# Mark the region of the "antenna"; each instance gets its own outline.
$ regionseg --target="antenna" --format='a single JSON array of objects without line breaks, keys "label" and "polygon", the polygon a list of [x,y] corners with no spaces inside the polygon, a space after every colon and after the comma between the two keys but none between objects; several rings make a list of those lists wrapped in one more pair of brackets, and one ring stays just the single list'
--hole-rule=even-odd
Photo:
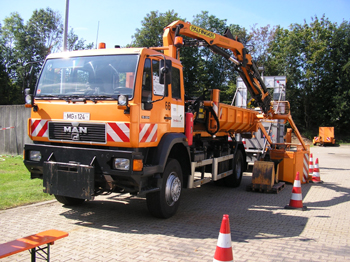
[{"label": "antenna", "polygon": [[98,21],[97,33],[96,40],[96,47],[95,48],[97,49],[98,38],[99,30],[99,23],[101,22]]}]

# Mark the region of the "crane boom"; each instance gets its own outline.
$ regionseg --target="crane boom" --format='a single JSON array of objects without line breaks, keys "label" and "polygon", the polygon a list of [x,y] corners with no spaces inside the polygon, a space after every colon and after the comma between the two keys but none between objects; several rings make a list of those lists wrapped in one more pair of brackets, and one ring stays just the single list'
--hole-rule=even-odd
[{"label": "crane boom", "polygon": [[[235,40],[228,28],[224,34],[224,35],[217,34],[183,21],[179,20],[170,24],[164,29],[163,40],[163,45],[169,47],[168,50],[164,51],[166,56],[167,55],[177,59],[177,47],[179,47],[175,42],[175,38],[180,35],[186,36],[202,42],[215,53],[220,55],[233,63],[235,68],[239,73],[250,93],[264,113],[267,114],[274,112],[271,106],[271,98],[265,85],[261,78],[256,65],[248,51],[241,42]],[[232,55],[223,50],[226,49],[231,50]]]}]

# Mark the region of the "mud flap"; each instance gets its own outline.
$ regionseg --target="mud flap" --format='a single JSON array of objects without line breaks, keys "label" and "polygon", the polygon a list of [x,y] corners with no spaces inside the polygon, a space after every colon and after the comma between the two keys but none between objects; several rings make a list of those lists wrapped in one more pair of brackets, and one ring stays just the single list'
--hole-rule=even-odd
[{"label": "mud flap", "polygon": [[43,180],[44,192],[47,193],[62,196],[91,200],[93,199],[94,189],[94,167],[92,166],[77,164],[52,162],[46,161],[43,165]]}]

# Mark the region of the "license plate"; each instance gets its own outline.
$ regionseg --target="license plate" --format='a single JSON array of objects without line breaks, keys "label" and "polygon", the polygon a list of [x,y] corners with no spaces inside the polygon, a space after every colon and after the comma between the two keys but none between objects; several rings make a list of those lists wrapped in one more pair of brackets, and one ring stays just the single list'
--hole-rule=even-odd
[{"label": "license plate", "polygon": [[63,115],[64,120],[90,120],[90,113],[84,113],[68,112],[64,112],[64,117]]}]

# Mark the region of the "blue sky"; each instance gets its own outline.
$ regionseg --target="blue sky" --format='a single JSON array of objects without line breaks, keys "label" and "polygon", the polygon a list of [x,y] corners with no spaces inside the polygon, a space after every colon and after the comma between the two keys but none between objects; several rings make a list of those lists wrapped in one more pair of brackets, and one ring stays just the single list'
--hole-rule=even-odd
[{"label": "blue sky", "polygon": [[[332,22],[340,24],[343,20],[350,21],[350,0],[259,0],[241,1],[235,0],[179,0],[175,1],[153,0],[134,0],[130,1],[112,0],[69,0],[69,27],[73,29],[78,36],[85,39],[87,43],[96,42],[98,22],[99,24],[98,42],[106,42],[107,46],[111,48],[116,44],[123,46],[132,42],[132,35],[136,32],[136,28],[141,28],[141,22],[146,15],[152,11],[158,11],[162,13],[172,9],[182,18],[191,22],[194,16],[201,13],[201,11],[206,11],[220,19],[226,19],[228,24],[237,24],[249,30],[255,23],[259,26],[279,25],[287,29],[291,23],[303,24],[305,19],[308,24],[315,15],[320,18],[324,14]],[[18,12],[26,23],[35,9],[50,7],[61,14],[64,20],[66,0],[0,0],[0,23],[3,24],[4,18],[10,16],[11,12]]]}]

